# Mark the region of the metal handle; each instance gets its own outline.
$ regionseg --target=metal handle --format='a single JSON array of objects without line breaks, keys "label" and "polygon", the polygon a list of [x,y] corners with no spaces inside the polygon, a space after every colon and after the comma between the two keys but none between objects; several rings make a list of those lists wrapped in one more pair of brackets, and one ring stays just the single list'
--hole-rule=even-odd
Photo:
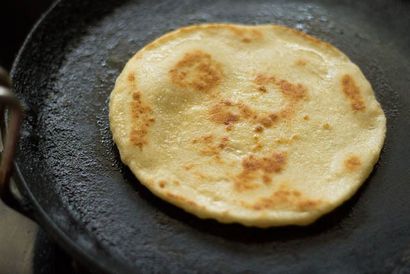
[{"label": "metal handle", "polygon": [[[3,143],[0,167],[0,194],[1,198],[5,198],[9,191],[10,176],[12,171],[14,154],[19,136],[20,127],[23,116],[23,110],[21,105],[16,96],[11,92],[11,82],[9,77],[5,70],[0,67],[0,118],[1,132],[5,134],[5,138],[2,139]],[[5,112],[6,108],[9,119],[9,121],[6,120]]]}]

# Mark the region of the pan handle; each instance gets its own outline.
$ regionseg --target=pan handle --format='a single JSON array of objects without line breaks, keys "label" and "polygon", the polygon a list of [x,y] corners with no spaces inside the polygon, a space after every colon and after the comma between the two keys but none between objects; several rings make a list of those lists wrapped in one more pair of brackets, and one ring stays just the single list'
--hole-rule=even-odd
[{"label": "pan handle", "polygon": [[[19,135],[20,127],[23,117],[23,109],[18,99],[11,90],[11,81],[6,71],[0,67],[0,121],[1,131],[5,136],[0,142],[1,159],[0,168],[0,198],[4,200],[10,197],[10,190],[9,186],[10,182],[10,176],[12,172],[13,164],[13,159]],[[6,109],[9,119],[7,122],[6,118]]]}]

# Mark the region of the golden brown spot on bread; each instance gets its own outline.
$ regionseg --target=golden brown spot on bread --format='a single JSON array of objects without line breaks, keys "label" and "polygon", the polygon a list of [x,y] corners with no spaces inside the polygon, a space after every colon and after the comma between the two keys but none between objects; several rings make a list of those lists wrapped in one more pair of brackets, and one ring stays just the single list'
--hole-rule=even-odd
[{"label": "golden brown spot on bread", "polygon": [[138,101],[140,101],[140,97],[141,97],[139,92],[137,91],[132,94],[133,100]]},{"label": "golden brown spot on bread", "polygon": [[238,103],[237,106],[239,110],[240,115],[243,116],[244,119],[256,119],[258,116],[256,112],[254,110],[244,103]]},{"label": "golden brown spot on bread", "polygon": [[277,79],[276,84],[280,89],[284,95],[292,99],[297,100],[302,99],[306,96],[307,92],[306,88],[301,84],[300,83],[294,84],[289,82],[285,80],[278,80]]},{"label": "golden brown spot on bread", "polygon": [[218,148],[223,149],[226,147],[229,140],[229,138],[227,137],[223,137],[222,136],[221,141],[218,146]]},{"label": "golden brown spot on bread", "polygon": [[269,128],[270,127],[278,120],[278,116],[275,114],[270,114],[263,117],[259,118],[258,122],[264,126],[265,128]]},{"label": "golden brown spot on bread", "polygon": [[207,176],[204,174],[200,172],[194,172],[193,174],[199,178],[201,180],[207,180],[208,176]]},{"label": "golden brown spot on bread", "polygon": [[292,196],[291,198],[288,191],[281,190],[277,190],[279,191],[272,192],[274,193],[269,197],[259,199],[259,200],[252,205],[252,208],[256,210],[260,210],[276,208],[280,208],[284,206],[288,206],[291,202]]},{"label": "golden brown spot on bread", "polygon": [[305,98],[307,95],[307,90],[305,86],[299,83],[295,84],[283,79],[278,79],[274,76],[270,76],[262,74],[258,74],[254,80],[254,83],[260,86],[266,85],[268,84],[272,84],[279,88],[283,95],[292,100],[299,100]]},{"label": "golden brown spot on bread", "polygon": [[296,197],[300,197],[301,195],[301,193],[299,191],[295,190],[293,190],[292,193],[292,195]]},{"label": "golden brown spot on bread", "polygon": [[317,208],[321,203],[321,202],[317,200],[313,200],[305,199],[307,200],[303,200],[299,202],[298,203],[298,207],[300,211],[308,211]]},{"label": "golden brown spot on bread", "polygon": [[253,130],[258,133],[264,132],[263,131],[263,127],[262,126],[258,126]]},{"label": "golden brown spot on bread", "polygon": [[135,81],[135,75],[133,73],[129,73],[128,76],[128,81],[133,82]]},{"label": "golden brown spot on bread", "polygon": [[166,184],[167,183],[163,180],[159,181],[159,184],[160,188],[164,188]]},{"label": "golden brown spot on bread", "polygon": [[275,83],[275,77],[271,76],[269,76],[262,74],[258,74],[254,80],[254,82],[258,85],[264,85],[272,83]]},{"label": "golden brown spot on bread", "polygon": [[204,135],[206,136],[201,136],[193,139],[192,142],[194,144],[199,144],[200,146],[199,153],[205,156],[214,156],[219,160],[220,160],[219,156],[220,152],[226,148],[229,142],[229,138],[225,136],[220,138],[220,139],[215,138],[213,135]]},{"label": "golden brown spot on bread", "polygon": [[169,192],[166,192],[165,195],[167,197],[170,199],[175,200],[173,201],[181,202],[185,203],[194,207],[199,207],[195,202],[186,198],[182,196],[177,195]]},{"label": "golden brown spot on bread", "polygon": [[324,123],[326,124],[323,124],[322,128],[323,126],[323,129],[330,130],[331,129],[331,125],[328,123]]},{"label": "golden brown spot on bread", "polygon": [[262,38],[263,38],[263,34],[260,30],[246,28],[227,25],[226,28],[232,32],[235,36],[239,38],[241,42],[248,43],[250,43],[254,41],[259,40]]},{"label": "golden brown spot on bread", "polygon": [[268,128],[272,126],[273,122],[269,117],[263,117],[259,119],[259,121],[264,127]]},{"label": "golden brown spot on bread", "polygon": [[262,144],[258,143],[253,146],[252,151],[255,152],[262,150],[263,146]]},{"label": "golden brown spot on bread", "polygon": [[267,91],[266,87],[264,86],[259,86],[258,89],[260,91],[263,93],[266,93]]},{"label": "golden brown spot on bread", "polygon": [[285,153],[272,153],[270,156],[266,157],[258,158],[253,155],[251,155],[247,157],[242,160],[242,167],[245,172],[252,172],[254,171],[261,170],[266,173],[281,172],[284,167],[286,163],[287,158]]},{"label": "golden brown spot on bread", "polygon": [[239,116],[227,110],[220,107],[220,105],[215,105],[210,111],[211,121],[216,122],[214,123],[220,124],[229,125],[239,121]]},{"label": "golden brown spot on bread", "polygon": [[184,165],[183,168],[187,171],[191,170],[195,165],[192,163],[188,163]]},{"label": "golden brown spot on bread", "polygon": [[[211,108],[209,112],[210,116],[210,120],[215,123],[230,126],[241,120],[245,120],[253,123],[257,123],[262,125],[267,128],[272,126],[278,119],[278,115],[273,113],[266,113],[261,116],[257,114],[257,112],[244,103],[241,102],[237,103],[222,101]],[[256,129],[257,132],[262,132],[261,128],[259,125]],[[231,127],[226,129],[231,131]]]},{"label": "golden brown spot on bread", "polygon": [[300,140],[300,136],[299,134],[295,134],[293,135],[289,138],[280,138],[275,140],[276,143],[281,144],[291,144],[298,140]]},{"label": "golden brown spot on bread", "polygon": [[305,120],[309,120],[310,119],[309,115],[304,115],[303,118]]},{"label": "golden brown spot on bread", "polygon": [[365,107],[365,104],[359,89],[356,84],[354,80],[350,75],[346,74],[342,76],[341,81],[342,89],[344,93],[350,101],[352,109],[355,111],[364,111]]},{"label": "golden brown spot on bread", "polygon": [[227,131],[231,131],[233,128],[232,124],[230,124],[226,126],[225,129]]},{"label": "golden brown spot on bread", "polygon": [[355,155],[352,155],[348,157],[344,162],[345,169],[350,172],[356,171],[360,166],[361,164],[360,158],[359,157]]},{"label": "golden brown spot on bread", "polygon": [[318,200],[314,200],[303,196],[299,191],[290,189],[283,186],[281,186],[278,190],[273,192],[270,196],[261,198],[253,204],[245,204],[244,206],[251,208],[255,210],[278,209],[282,209],[302,211],[306,211],[314,209],[318,207],[322,202]]},{"label": "golden brown spot on bread", "polygon": [[130,134],[130,139],[131,143],[137,146],[141,149],[147,144],[146,136],[150,127],[154,123],[155,119],[152,115],[152,111],[150,107],[145,103],[141,99],[141,95],[139,91],[134,91],[132,95],[131,107],[132,127]]},{"label": "golden brown spot on bread", "polygon": [[265,174],[264,174],[262,178],[263,178],[264,185],[265,184],[270,184],[272,181],[272,179],[269,175]]},{"label": "golden brown spot on bread", "polygon": [[293,134],[295,135],[292,135],[291,139],[294,140],[300,140],[301,138],[302,137],[298,134]]},{"label": "golden brown spot on bread", "polygon": [[283,95],[287,100],[287,102],[283,108],[276,113],[272,113],[267,115],[263,115],[259,118],[257,122],[268,128],[281,119],[290,119],[296,110],[298,104],[303,100],[307,98],[307,88],[303,85],[299,83],[292,83],[288,81],[283,79],[279,79],[276,77],[263,74],[259,74],[254,78],[254,83],[258,86],[258,90],[261,88],[266,89],[266,85],[272,85],[278,89]]},{"label": "golden brown spot on bread", "polygon": [[171,80],[176,86],[183,88],[189,88],[204,92],[208,92],[215,88],[221,81],[223,77],[223,73],[221,64],[214,60],[211,55],[200,50],[196,50],[185,54],[183,58],[178,62],[175,65],[169,72]]},{"label": "golden brown spot on bread", "polygon": [[307,61],[303,59],[299,59],[295,61],[295,65],[300,66],[305,66],[307,63]]},{"label": "golden brown spot on bread", "polygon": [[282,152],[275,152],[270,155],[266,157],[259,158],[253,155],[249,155],[242,160],[242,172],[240,173],[234,178],[235,188],[237,191],[241,191],[253,189],[259,186],[255,181],[255,180],[261,172],[262,174],[262,180],[267,180],[263,178],[263,177],[273,173],[277,173],[281,172],[284,168],[287,161],[287,157],[286,153]]}]

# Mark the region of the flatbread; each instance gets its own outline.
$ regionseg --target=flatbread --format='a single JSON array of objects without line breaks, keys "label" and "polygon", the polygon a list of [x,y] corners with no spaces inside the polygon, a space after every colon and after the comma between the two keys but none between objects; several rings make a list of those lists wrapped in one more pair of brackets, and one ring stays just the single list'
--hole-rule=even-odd
[{"label": "flatbread", "polygon": [[349,58],[333,46],[301,32],[283,26],[273,25],[250,26],[229,24],[207,24],[185,27],[166,34],[144,47],[131,58],[118,78],[110,99],[110,127],[122,159],[143,185],[159,197],[201,218],[211,218],[223,223],[240,223],[247,226],[263,227],[289,225],[307,225],[338,206],[351,197],[367,178],[378,158],[385,138],[386,119],[370,85],[361,71]]}]

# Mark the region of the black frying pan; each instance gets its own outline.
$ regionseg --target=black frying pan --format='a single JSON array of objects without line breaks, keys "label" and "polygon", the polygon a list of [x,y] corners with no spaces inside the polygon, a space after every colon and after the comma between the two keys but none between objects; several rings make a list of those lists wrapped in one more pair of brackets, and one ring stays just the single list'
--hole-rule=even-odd
[{"label": "black frying pan", "polygon": [[[115,273],[373,273],[410,272],[410,73],[410,1],[404,1],[256,1],[173,1],[63,0],[56,3],[30,34],[15,63],[12,73],[15,91],[27,109],[16,158],[19,169],[14,173],[19,188],[31,202],[37,220],[67,251],[96,270]],[[181,26],[204,22],[275,23],[298,28],[332,43],[350,56],[361,68],[371,83],[388,117],[387,139],[379,162],[367,182],[352,199],[311,226],[264,229],[245,228],[239,225],[224,225],[208,220],[201,220],[157,198],[141,185],[121,162],[109,130],[107,101],[115,80],[127,60],[142,46],[166,32]]]}]

